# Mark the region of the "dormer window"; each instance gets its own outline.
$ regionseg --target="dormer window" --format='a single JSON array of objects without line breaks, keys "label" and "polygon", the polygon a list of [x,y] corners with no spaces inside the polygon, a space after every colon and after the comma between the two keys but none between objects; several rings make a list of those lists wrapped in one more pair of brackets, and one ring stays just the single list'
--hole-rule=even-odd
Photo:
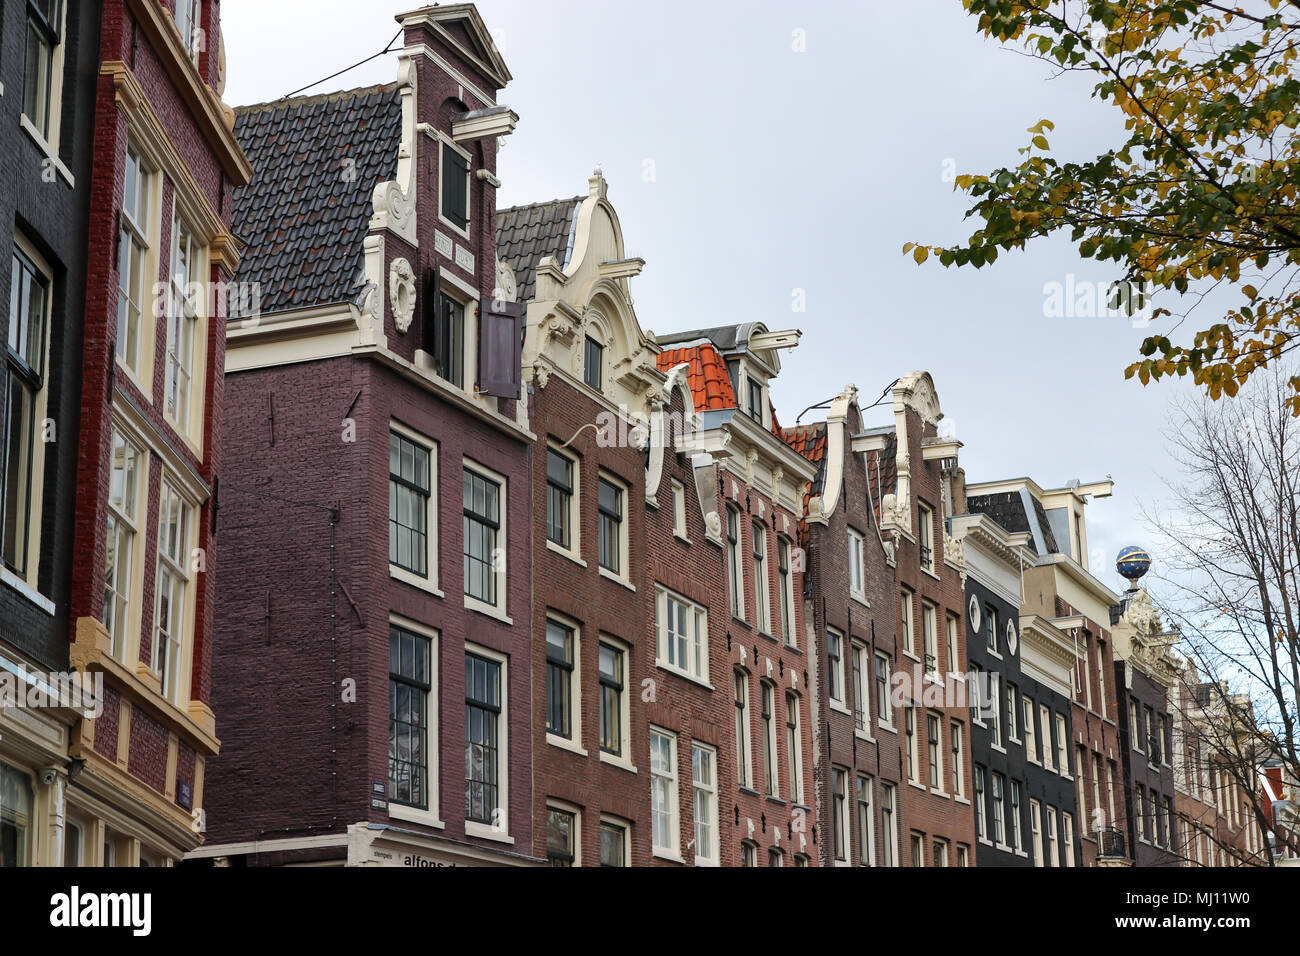
[{"label": "dormer window", "polygon": [[763,388],[762,383],[751,377],[747,377],[748,392],[747,397],[748,401],[747,412],[750,417],[761,425],[764,419],[763,406]]},{"label": "dormer window", "polygon": [[584,356],[584,382],[592,388],[598,391],[603,391],[603,365],[604,345],[588,335],[585,339]]},{"label": "dormer window", "polygon": [[470,212],[470,160],[468,154],[462,152],[450,143],[443,142],[441,152],[441,178],[440,213],[442,218],[463,233],[468,231]]}]

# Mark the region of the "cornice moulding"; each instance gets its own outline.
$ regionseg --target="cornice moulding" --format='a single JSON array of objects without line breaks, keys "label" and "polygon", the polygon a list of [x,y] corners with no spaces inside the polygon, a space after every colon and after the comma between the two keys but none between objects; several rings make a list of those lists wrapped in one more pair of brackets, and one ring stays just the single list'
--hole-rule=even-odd
[{"label": "cornice moulding", "polygon": [[227,122],[226,112],[216,93],[203,82],[169,13],[155,0],[127,0],[127,5],[152,46],[159,52],[165,68],[181,98],[189,107],[195,123],[211,146],[226,173],[237,186],[245,185],[252,179],[253,169]]}]

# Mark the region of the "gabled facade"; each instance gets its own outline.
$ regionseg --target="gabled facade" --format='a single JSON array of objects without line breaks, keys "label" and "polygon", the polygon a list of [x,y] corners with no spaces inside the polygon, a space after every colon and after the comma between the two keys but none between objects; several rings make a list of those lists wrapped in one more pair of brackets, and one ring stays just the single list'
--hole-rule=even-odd
[{"label": "gabled facade", "polygon": [[68,783],[64,857],[88,865],[161,865],[175,861],[202,841],[206,763],[219,749],[213,709],[213,604],[216,593],[216,490],[221,471],[220,434],[227,287],[240,260],[230,227],[232,190],[247,182],[251,169],[230,129],[231,115],[220,99],[223,83],[218,3],[207,0],[107,0],[102,6],[90,193],[89,249],[81,359],[81,418],[77,450],[74,572],[70,600],[72,666],[104,681],[102,712],[78,725],[69,753],[79,771]]},{"label": "gabled facade", "polygon": [[[801,599],[805,582],[797,548],[804,490],[815,474],[813,465],[782,441],[770,398],[770,387],[780,371],[779,350],[797,346],[799,331],[772,332],[759,322],[659,336],[659,368],[689,385],[698,421],[678,446],[693,456],[694,482],[704,516],[707,552],[719,562],[709,568],[726,582],[726,603],[709,611],[721,658],[711,658],[707,673],[673,665],[671,644],[660,643],[657,666],[710,687],[726,745],[717,754],[731,785],[721,791],[726,848],[721,864],[747,866],[807,866],[813,862],[826,831],[814,814],[810,642]],[[667,637],[675,581],[685,583],[684,567],[694,577],[704,577],[681,557],[658,566],[656,631]],[[664,711],[665,734],[690,725],[687,714]]]},{"label": "gabled facade", "polygon": [[972,694],[971,754],[974,783],[973,795],[980,866],[1080,866],[1075,792],[1064,747],[1068,747],[1073,647],[1054,627],[1032,616],[1021,619],[1024,569],[1035,561],[1026,532],[1011,534],[985,513],[953,517],[953,536],[962,546],[967,566],[967,643]]},{"label": "gabled facade", "polygon": [[534,853],[556,866],[645,866],[654,861],[653,840],[685,849],[691,838],[682,835],[683,805],[660,788],[652,820],[652,760],[667,759],[685,796],[691,741],[682,738],[669,753],[652,753],[649,728],[658,694],[646,694],[644,683],[654,674],[655,640],[646,628],[656,607],[648,548],[647,431],[642,409],[649,397],[663,393],[665,378],[656,365],[657,347],[640,331],[628,287],[643,263],[625,258],[621,228],[599,170],[590,179],[587,197],[499,211],[497,221],[503,267],[528,295],[524,353],[528,424],[536,438],[530,482],[531,540],[536,597],[531,612]]},{"label": "gabled facade", "polygon": [[1028,534],[1027,545],[1036,558],[1024,573],[1024,598],[1020,612],[1022,634],[1031,629],[1040,632],[1048,645],[1067,642],[1072,649],[1069,714],[1049,708],[1048,727],[1043,727],[1044,702],[1038,700],[1037,748],[1044,756],[1050,747],[1053,772],[1074,787],[1076,811],[1074,821],[1077,857],[1084,867],[1102,862],[1128,865],[1132,859],[1125,815],[1127,806],[1112,641],[1109,631],[1110,609],[1120,598],[1089,572],[1084,508],[1090,496],[1108,497],[1112,488],[1110,481],[1047,491],[1028,478],[966,485],[968,511],[990,517],[1011,534]]},{"label": "gabled facade", "polygon": [[[69,671],[70,595],[77,567],[74,525],[80,408],[81,349],[83,328],[101,10],[99,3],[53,4],[52,17],[24,0],[6,0],[0,65],[0,148],[6,173],[0,181],[0,216],[8,232],[9,260],[0,275],[4,355],[0,368],[0,538],[0,673],[7,682],[41,673],[40,686]],[[78,732],[78,719],[94,715],[91,707],[14,708],[7,699],[0,714],[0,866],[61,865],[65,858],[64,820],[70,748]],[[32,34],[43,42],[28,47]]]},{"label": "gabled facade", "polygon": [[[894,609],[895,575],[871,502],[865,461],[855,442],[864,431],[855,387],[849,386],[833,401],[826,421],[781,430],[783,438],[818,468],[807,493],[800,541],[806,555],[805,588],[801,596],[814,649],[812,656],[813,736],[820,860],[823,866],[902,866],[902,834],[907,833],[899,740],[901,710],[895,705],[893,675],[899,660]],[[952,753],[959,767],[964,761],[959,752]]]},{"label": "gabled facade", "polygon": [[[1172,850],[1183,867],[1269,865],[1264,833],[1269,829],[1268,815],[1277,796],[1264,796],[1241,787],[1241,770],[1246,769],[1253,783],[1257,773],[1247,739],[1231,740],[1234,722],[1227,715],[1228,706],[1249,708],[1249,700],[1243,695],[1233,695],[1225,684],[1201,681],[1194,663],[1184,660],[1168,691],[1173,738],[1172,763],[1176,820]],[[1152,613],[1145,619],[1159,621],[1143,590],[1129,597],[1130,614],[1138,608]],[[1266,817],[1262,828],[1256,814],[1256,801]]]},{"label": "gabled facade", "polygon": [[976,857],[976,836],[969,795],[974,793],[970,759],[965,757],[957,774],[949,758],[954,744],[969,753],[969,691],[964,677],[967,635],[964,619],[966,566],[959,545],[950,537],[948,520],[960,509],[960,482],[957,461],[960,443],[937,432],[943,414],[930,373],[910,372],[892,386],[894,425],[865,434],[857,446],[868,455],[868,477],[887,553],[895,563],[898,655],[895,680],[901,680],[903,699],[899,737],[904,783],[902,790],[906,822],[904,859],[909,866],[957,866]]},{"label": "gabled facade", "polygon": [[[1176,633],[1165,633],[1145,591],[1136,587],[1125,594],[1111,611],[1111,627],[1119,659],[1115,665],[1119,713],[1124,717],[1120,732],[1128,800],[1127,820],[1134,838],[1135,860],[1137,866],[1177,866],[1181,858],[1180,848],[1185,842],[1175,804],[1174,767],[1174,725],[1168,693],[1178,679],[1182,667],[1170,649],[1179,638]],[[1233,823],[1241,822],[1238,814]]]},{"label": "gabled facade", "polygon": [[339,94],[291,99],[240,110],[236,131],[258,168],[251,186],[235,196],[237,230],[249,246],[239,277],[259,292],[230,324],[221,525],[224,578],[218,602],[217,708],[228,729],[223,756],[212,766],[209,843],[197,857],[239,866],[297,862],[424,866],[534,864],[530,647],[531,552],[529,527],[532,447],[519,382],[522,311],[507,273],[498,274],[495,237],[496,141],[512,129],[516,116],[495,100],[510,75],[472,5],[426,7],[398,17],[405,35],[396,84]]}]

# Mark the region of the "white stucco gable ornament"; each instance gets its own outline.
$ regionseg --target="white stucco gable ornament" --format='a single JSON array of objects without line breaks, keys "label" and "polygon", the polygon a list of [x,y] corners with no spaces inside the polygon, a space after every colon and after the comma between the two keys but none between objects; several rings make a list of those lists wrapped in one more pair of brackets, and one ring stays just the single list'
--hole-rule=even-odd
[{"label": "white stucco gable ornament", "polygon": [[414,317],[416,305],[416,289],[414,273],[409,261],[404,258],[398,258],[392,262],[389,272],[389,298],[395,325],[398,331],[404,334],[409,329]]},{"label": "white stucco gable ornament", "polygon": [[517,302],[518,288],[517,277],[509,264],[497,258],[495,265],[495,271],[496,279],[494,293],[495,298],[504,302]]}]

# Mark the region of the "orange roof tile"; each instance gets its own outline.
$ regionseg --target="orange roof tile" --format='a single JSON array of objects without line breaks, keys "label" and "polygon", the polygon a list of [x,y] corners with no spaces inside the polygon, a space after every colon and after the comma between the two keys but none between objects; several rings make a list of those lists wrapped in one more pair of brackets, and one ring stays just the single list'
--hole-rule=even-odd
[{"label": "orange roof tile", "polygon": [[680,364],[689,363],[688,382],[692,391],[696,411],[728,409],[738,407],[726,364],[713,345],[706,343],[689,347],[665,350],[658,357],[658,368],[666,373]]},{"label": "orange roof tile", "polygon": [[825,456],[827,444],[827,433],[825,423],[815,423],[781,430],[780,437],[798,453],[813,463],[821,463]]}]

